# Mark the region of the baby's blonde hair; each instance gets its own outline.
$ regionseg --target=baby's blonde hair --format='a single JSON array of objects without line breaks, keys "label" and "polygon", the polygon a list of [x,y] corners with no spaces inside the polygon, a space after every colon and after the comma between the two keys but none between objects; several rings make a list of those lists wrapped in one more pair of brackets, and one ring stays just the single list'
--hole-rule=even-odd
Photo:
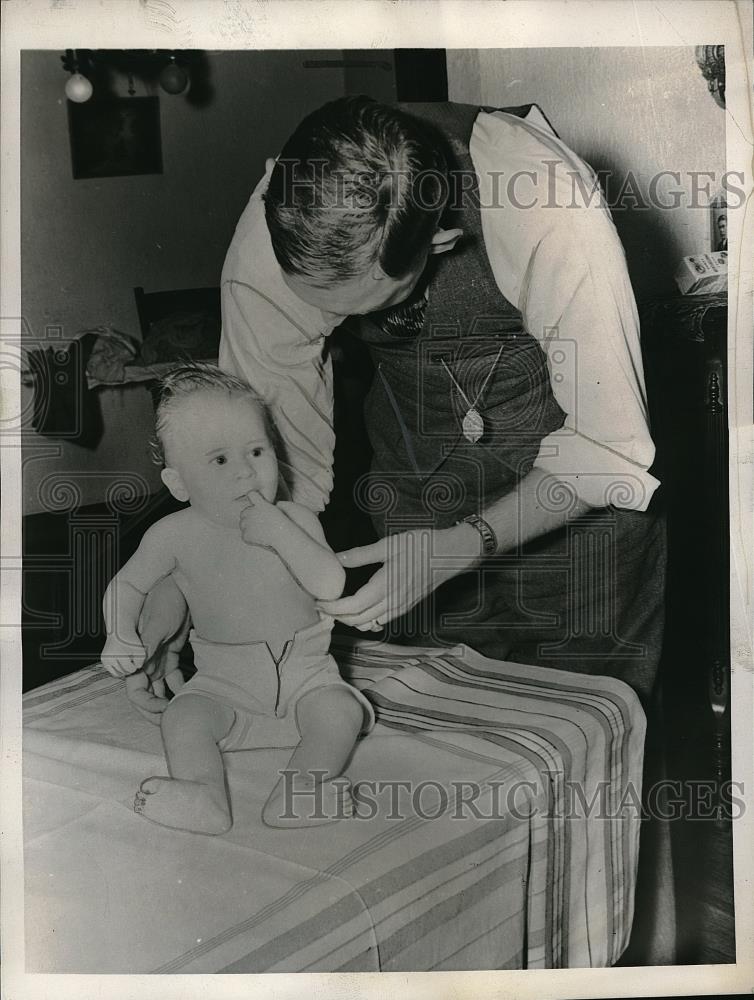
[{"label": "baby's blonde hair", "polygon": [[155,434],[150,443],[150,452],[155,463],[164,466],[166,462],[166,438],[170,422],[176,411],[184,401],[199,392],[224,392],[228,395],[244,395],[257,404],[263,413],[266,429],[277,452],[277,434],[266,404],[250,386],[240,378],[224,372],[214,364],[202,362],[192,362],[175,369],[161,380],[158,387],[158,399],[155,416]]}]

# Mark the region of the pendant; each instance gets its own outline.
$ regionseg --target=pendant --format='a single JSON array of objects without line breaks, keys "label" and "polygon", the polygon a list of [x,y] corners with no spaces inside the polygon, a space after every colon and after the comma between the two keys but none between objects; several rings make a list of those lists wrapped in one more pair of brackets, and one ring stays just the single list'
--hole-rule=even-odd
[{"label": "pendant", "polygon": [[484,424],[483,419],[475,408],[471,407],[464,416],[462,423],[462,429],[464,437],[471,443],[475,443],[480,440],[484,432]]}]

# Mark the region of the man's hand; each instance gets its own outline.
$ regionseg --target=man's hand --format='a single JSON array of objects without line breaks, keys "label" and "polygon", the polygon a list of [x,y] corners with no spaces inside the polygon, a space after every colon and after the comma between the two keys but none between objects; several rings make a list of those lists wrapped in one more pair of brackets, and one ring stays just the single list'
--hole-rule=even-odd
[{"label": "man's hand", "polygon": [[325,613],[363,631],[375,630],[408,611],[443,583],[473,566],[480,556],[480,538],[475,529],[464,523],[447,529],[418,529],[389,536],[373,544],[355,548],[339,553],[339,558],[346,569],[379,563],[383,564],[364,586],[353,595],[333,601],[320,601],[317,606]]},{"label": "man's hand", "polygon": [[132,674],[141,669],[146,656],[146,651],[138,635],[135,632],[129,635],[121,636],[113,633],[108,636],[101,655],[101,662],[104,668],[113,676],[122,677]]},{"label": "man's hand", "polygon": [[137,631],[147,652],[147,658],[144,663],[144,670],[154,680],[162,679],[169,671],[177,667],[179,654],[185,645],[191,626],[191,621],[185,598],[175,582],[173,576],[169,575],[153,588],[146,597],[138,622]]},{"label": "man's hand", "polygon": [[275,548],[281,532],[285,531],[285,527],[288,522],[286,515],[275,504],[268,501],[257,491],[250,491],[247,497],[250,504],[242,509],[240,517],[240,527],[243,540],[248,544],[255,544]]}]

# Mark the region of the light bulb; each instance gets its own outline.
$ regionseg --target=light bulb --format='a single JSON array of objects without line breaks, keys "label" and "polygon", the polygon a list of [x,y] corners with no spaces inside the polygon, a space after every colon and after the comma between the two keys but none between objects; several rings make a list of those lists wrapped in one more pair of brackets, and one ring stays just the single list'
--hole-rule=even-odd
[{"label": "light bulb", "polygon": [[65,92],[68,99],[76,103],[83,103],[87,101],[91,98],[93,91],[93,87],[90,81],[84,76],[78,72],[71,75],[65,86]]},{"label": "light bulb", "polygon": [[185,70],[178,66],[172,58],[166,67],[161,71],[159,78],[159,82],[162,88],[168,93],[172,95],[180,94],[186,87],[188,80],[188,76]]}]

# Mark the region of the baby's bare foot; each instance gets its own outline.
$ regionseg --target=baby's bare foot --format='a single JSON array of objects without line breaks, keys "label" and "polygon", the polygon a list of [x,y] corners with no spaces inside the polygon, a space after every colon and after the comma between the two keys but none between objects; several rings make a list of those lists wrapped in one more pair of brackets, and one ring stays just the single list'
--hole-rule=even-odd
[{"label": "baby's bare foot", "polygon": [[153,776],[143,781],[134,799],[134,811],[153,822],[169,827],[204,834],[215,835],[227,832],[232,824],[227,798],[224,789],[198,782]]},{"label": "baby's bare foot", "polygon": [[351,817],[354,813],[354,805],[350,790],[350,782],[345,776],[323,781],[306,773],[286,772],[272,791],[262,811],[263,822],[268,826],[279,828],[295,828],[322,825]]}]

